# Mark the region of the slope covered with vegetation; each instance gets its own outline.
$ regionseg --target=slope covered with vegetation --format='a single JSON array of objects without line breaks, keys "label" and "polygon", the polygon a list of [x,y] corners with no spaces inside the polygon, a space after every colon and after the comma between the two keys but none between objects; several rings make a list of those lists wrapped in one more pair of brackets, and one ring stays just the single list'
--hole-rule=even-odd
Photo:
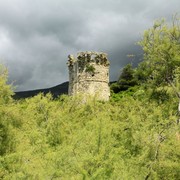
[{"label": "slope covered with vegetation", "polygon": [[96,101],[96,97],[90,97],[85,104],[81,96],[75,97],[70,97],[63,95],[54,100],[50,94],[44,95],[40,94],[32,98],[17,101],[11,98],[12,94],[11,86],[6,84],[7,78],[7,71],[1,66],[0,75],[0,178],[3,179],[129,179],[178,179],[180,176],[180,129],[178,105],[179,101],[180,81],[180,31],[177,19],[173,25],[169,27],[163,22],[156,23],[152,28],[145,32],[144,36],[140,44],[144,51],[144,61],[140,64],[138,68],[134,69],[129,65],[125,68],[120,78],[116,84],[112,85],[112,94],[109,102]]}]

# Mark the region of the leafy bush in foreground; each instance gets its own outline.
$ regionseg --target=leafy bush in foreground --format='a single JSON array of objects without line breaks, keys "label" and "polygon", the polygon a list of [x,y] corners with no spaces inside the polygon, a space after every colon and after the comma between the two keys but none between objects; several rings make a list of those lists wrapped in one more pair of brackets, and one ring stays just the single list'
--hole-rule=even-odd
[{"label": "leafy bush in foreground", "polygon": [[175,100],[173,98],[165,104],[157,105],[155,101],[150,102],[145,98],[139,101],[137,97],[127,96],[118,101],[103,102],[99,102],[94,99],[90,99],[85,103],[82,102],[81,97],[71,97],[63,96],[56,100],[52,100],[51,95],[44,96],[40,93],[38,96],[18,102],[12,105],[17,114],[18,120],[21,126],[13,126],[12,130],[14,133],[15,148],[13,152],[7,152],[0,157],[1,169],[0,174],[2,179],[94,179],[144,179],[148,177],[162,179],[168,178],[175,179],[179,178],[179,159],[180,145],[178,137],[179,128],[176,122],[177,118],[176,113]]}]

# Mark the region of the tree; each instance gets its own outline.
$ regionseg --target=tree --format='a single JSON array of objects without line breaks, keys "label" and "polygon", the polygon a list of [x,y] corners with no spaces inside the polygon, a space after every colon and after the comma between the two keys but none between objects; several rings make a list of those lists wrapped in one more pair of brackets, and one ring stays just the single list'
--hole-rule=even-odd
[{"label": "tree", "polygon": [[131,64],[127,64],[123,69],[121,74],[117,83],[119,86],[120,90],[126,90],[131,87],[137,85],[137,82],[134,76],[134,69],[133,69]]},{"label": "tree", "polygon": [[8,75],[6,67],[0,66],[0,155],[2,155],[12,149],[13,141],[12,142],[13,137],[13,133],[11,132],[12,128],[9,115],[9,106],[12,101],[11,95],[13,95],[13,90],[12,92],[11,86],[6,84],[7,82],[7,75]]},{"label": "tree", "polygon": [[0,65],[0,104],[4,103],[8,103],[11,99],[11,97],[13,94],[12,88],[10,84],[9,86],[7,83],[8,72],[6,68],[4,66]]},{"label": "tree", "polygon": [[121,91],[125,91],[129,89],[131,87],[133,87],[138,84],[137,78],[135,76],[135,71],[132,67],[132,64],[127,64],[122,70],[122,72],[120,76],[119,77],[118,81],[116,83],[112,83],[110,87],[113,92],[116,93],[120,92]]},{"label": "tree", "polygon": [[[144,60],[139,66],[137,70],[137,73],[139,77],[139,79],[148,81],[155,88],[169,85],[170,86],[171,86],[179,100],[180,102],[180,92],[179,85],[180,81],[178,81],[180,75],[179,71],[180,61],[180,19],[179,19],[175,16],[174,15],[172,25],[168,25],[165,20],[157,21],[155,22],[153,27],[145,31],[144,34],[143,38],[139,43],[139,44],[142,48],[144,52]],[[145,69],[145,73],[141,73],[144,71]]]}]

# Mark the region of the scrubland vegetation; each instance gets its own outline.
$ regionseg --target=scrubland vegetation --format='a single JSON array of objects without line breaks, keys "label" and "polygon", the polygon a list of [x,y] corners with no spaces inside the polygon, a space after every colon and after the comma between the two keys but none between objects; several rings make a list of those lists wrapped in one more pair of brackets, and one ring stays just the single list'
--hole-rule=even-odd
[{"label": "scrubland vegetation", "polygon": [[180,33],[179,20],[174,18],[172,26],[167,26],[164,21],[156,22],[154,26],[145,32],[143,38],[139,43],[142,47],[144,52],[144,59],[137,68],[133,69],[131,65],[127,65],[123,70],[117,83],[111,85],[111,96],[109,102],[96,101],[96,97],[89,97],[86,103],[82,102],[82,96],[70,97],[63,95],[56,99],[52,99],[50,94],[46,95],[40,94],[34,97],[20,100],[12,100],[13,91],[11,86],[7,84],[7,72],[5,68],[1,67],[0,74],[0,179],[97,179],[133,179],[137,180],[150,179],[179,179],[180,175],[180,120],[178,108],[180,97]]}]

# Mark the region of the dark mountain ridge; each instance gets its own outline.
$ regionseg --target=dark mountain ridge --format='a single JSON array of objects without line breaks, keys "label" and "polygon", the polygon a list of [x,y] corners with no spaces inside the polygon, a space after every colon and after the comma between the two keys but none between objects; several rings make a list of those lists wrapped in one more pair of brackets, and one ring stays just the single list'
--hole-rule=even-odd
[{"label": "dark mountain ridge", "polygon": [[50,88],[42,89],[33,90],[23,91],[15,92],[14,96],[12,97],[15,99],[27,98],[35,96],[40,93],[47,94],[47,93],[51,93],[53,97],[53,98],[57,98],[60,95],[64,94],[68,94],[68,86],[69,82],[65,82],[63,83],[58,85]]}]

